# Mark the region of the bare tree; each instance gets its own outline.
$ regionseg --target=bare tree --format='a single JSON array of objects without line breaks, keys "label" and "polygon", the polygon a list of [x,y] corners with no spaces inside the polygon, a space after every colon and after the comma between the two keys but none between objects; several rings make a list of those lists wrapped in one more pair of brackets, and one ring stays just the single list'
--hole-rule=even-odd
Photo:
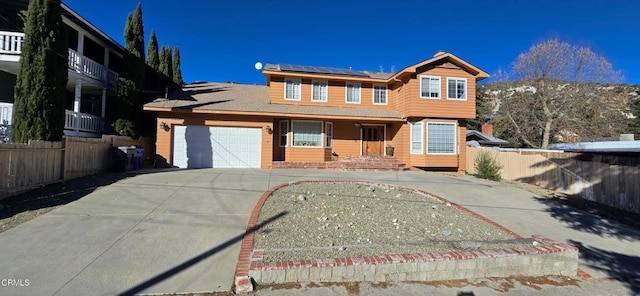
[{"label": "bare tree", "polygon": [[605,128],[606,134],[619,124],[611,122],[622,117],[621,110],[625,106],[612,101],[610,96],[603,93],[611,91],[603,86],[604,83],[616,83],[622,81],[622,77],[605,58],[595,53],[589,47],[579,47],[553,38],[533,46],[527,51],[520,54],[513,63],[509,77],[503,76],[502,81],[516,81],[516,85],[512,84],[496,84],[502,93],[500,99],[500,113],[504,116],[503,122],[511,124],[512,132],[525,144],[532,147],[546,148],[549,144],[552,134],[559,131],[566,131],[574,133],[592,134],[594,126],[603,126],[596,129],[599,133]]}]

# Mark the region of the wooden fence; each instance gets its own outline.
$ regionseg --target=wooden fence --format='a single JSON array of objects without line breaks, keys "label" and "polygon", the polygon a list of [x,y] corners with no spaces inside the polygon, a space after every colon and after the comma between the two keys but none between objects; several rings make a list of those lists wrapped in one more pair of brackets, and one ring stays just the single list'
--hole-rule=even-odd
[{"label": "wooden fence", "polygon": [[502,164],[502,178],[509,180],[518,181],[577,196],[628,211],[640,213],[640,155],[621,155],[551,152],[547,151],[498,151],[491,148],[473,148],[467,147],[467,173],[475,174],[474,162],[480,151],[485,150],[492,154],[498,162]]},{"label": "wooden fence", "polygon": [[128,137],[114,136],[104,136],[100,139],[66,137],[60,142],[31,141],[27,144],[0,144],[0,200],[7,197],[41,186],[61,181],[68,180],[107,171],[112,168],[113,147],[122,146],[141,146],[146,149],[143,159],[149,159],[152,153],[153,143],[152,139],[142,138],[136,141]]}]

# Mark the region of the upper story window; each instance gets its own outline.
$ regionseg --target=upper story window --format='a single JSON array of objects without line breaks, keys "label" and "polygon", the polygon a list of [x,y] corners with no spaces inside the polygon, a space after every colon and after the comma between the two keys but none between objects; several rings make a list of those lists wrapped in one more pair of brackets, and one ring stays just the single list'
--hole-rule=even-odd
[{"label": "upper story window", "polygon": [[467,100],[467,78],[447,78],[447,99],[458,100]]},{"label": "upper story window", "polygon": [[378,85],[374,85],[373,88],[373,104],[382,105],[387,105],[387,88],[386,86]]},{"label": "upper story window", "polygon": [[328,85],[326,81],[313,81],[312,84],[312,96],[311,100],[317,102],[327,102],[328,94]]},{"label": "upper story window", "polygon": [[420,76],[420,98],[436,99],[440,99],[441,82],[440,77],[430,76]]},{"label": "upper story window", "polygon": [[361,87],[359,83],[351,83],[347,82],[346,85],[346,92],[345,101],[346,103],[359,104],[361,103]]},{"label": "upper story window", "polygon": [[301,100],[301,81],[300,79],[296,79],[286,78],[285,81],[285,100],[297,100],[297,101]]}]

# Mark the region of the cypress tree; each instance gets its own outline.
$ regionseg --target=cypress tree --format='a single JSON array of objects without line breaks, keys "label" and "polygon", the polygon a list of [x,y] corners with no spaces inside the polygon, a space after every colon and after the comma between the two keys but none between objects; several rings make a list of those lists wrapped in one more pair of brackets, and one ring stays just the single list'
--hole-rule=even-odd
[{"label": "cypress tree", "polygon": [[172,50],[170,46],[163,46],[160,53],[160,72],[165,75],[168,79],[170,82],[173,78],[173,73],[172,69],[173,65],[172,60]]},{"label": "cypress tree", "polygon": [[144,32],[142,14],[142,6],[141,2],[139,2],[133,15],[129,14],[125,28],[125,34],[126,48],[136,57],[143,61],[145,60],[144,49]]},{"label": "cypress tree", "polygon": [[176,46],[173,51],[173,62],[172,66],[173,76],[173,80],[176,84],[180,86],[184,84],[181,71],[181,66],[179,48]]},{"label": "cypress tree", "polygon": [[152,29],[151,35],[147,49],[147,64],[156,71],[160,70],[159,69],[160,62],[159,58],[158,43],[155,32]]},{"label": "cypress tree", "polygon": [[[122,124],[113,126],[116,133],[123,135],[128,135],[133,137],[140,132],[142,113],[142,101],[141,92],[145,87],[144,83],[145,75],[144,38],[144,31],[142,21],[142,7],[139,2],[133,14],[129,14],[125,25],[124,34],[127,52],[124,53],[123,60],[125,66],[119,78],[118,91],[118,117]],[[124,126],[132,127],[125,130],[134,130],[134,133],[125,132],[117,127]],[[128,121],[123,124],[122,120]]]},{"label": "cypress tree", "polygon": [[26,15],[25,24],[25,35],[15,89],[14,112],[14,118],[12,140],[17,143],[24,143],[31,140],[60,141],[64,133],[65,107],[65,88],[68,79],[67,75],[68,47],[61,15],[61,0],[30,0]]}]

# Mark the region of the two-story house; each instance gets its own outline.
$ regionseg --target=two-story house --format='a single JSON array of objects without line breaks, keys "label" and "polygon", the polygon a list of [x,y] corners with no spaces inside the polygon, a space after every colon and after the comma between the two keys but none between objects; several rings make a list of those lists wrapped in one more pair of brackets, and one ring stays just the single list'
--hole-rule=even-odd
[{"label": "two-story house", "polygon": [[262,69],[267,81],[267,86],[211,83],[189,85],[165,98],[159,99],[145,105],[145,110],[158,112],[157,153],[171,165],[178,167],[240,167],[269,168],[280,162],[321,162],[356,156],[385,156],[389,146],[394,147],[394,157],[408,166],[463,171],[465,164],[465,119],[475,118],[475,90],[477,81],[488,77],[487,73],[450,53],[439,52],[430,59],[405,68],[396,73],[387,73],[283,64],[268,64]]},{"label": "two-story house", "polygon": [[[63,20],[69,44],[68,55],[68,77],[65,119],[65,135],[69,135],[85,137],[100,137],[104,130],[106,113],[110,106],[115,106],[116,89],[123,56],[125,49],[119,44],[66,5],[61,3]],[[12,125],[12,108],[14,100],[14,91],[24,37],[23,29],[24,25],[18,13],[27,9],[28,0],[0,0],[0,124]]]}]

